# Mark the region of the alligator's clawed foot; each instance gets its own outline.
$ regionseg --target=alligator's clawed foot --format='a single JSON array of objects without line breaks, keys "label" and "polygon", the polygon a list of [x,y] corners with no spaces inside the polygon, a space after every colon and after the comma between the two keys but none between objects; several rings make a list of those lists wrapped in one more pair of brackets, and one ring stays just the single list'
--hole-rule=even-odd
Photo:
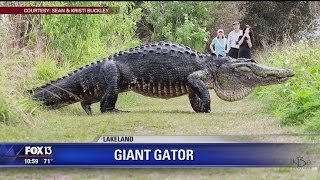
[{"label": "alligator's clawed foot", "polygon": [[200,111],[196,113],[210,113],[211,111],[212,110],[207,110],[205,111]]},{"label": "alligator's clawed foot", "polygon": [[127,113],[131,111],[128,111],[116,109],[112,109],[108,110],[104,113]]},{"label": "alligator's clawed foot", "polygon": [[200,100],[199,101],[199,105],[198,105],[200,108],[200,112],[203,113],[210,113],[211,112],[210,103],[211,102]]}]

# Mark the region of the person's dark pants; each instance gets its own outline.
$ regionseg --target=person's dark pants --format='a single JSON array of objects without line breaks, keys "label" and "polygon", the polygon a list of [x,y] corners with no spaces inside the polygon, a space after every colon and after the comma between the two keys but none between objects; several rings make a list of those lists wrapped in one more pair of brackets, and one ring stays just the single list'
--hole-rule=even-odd
[{"label": "person's dark pants", "polygon": [[238,58],[238,52],[239,50],[235,48],[230,48],[229,53],[228,51],[228,56],[229,56],[236,59]]}]

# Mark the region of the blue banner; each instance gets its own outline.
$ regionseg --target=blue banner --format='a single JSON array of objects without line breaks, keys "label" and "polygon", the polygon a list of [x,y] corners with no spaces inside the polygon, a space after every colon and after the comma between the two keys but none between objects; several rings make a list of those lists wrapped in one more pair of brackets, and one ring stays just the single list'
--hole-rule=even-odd
[{"label": "blue banner", "polygon": [[319,149],[319,145],[315,144],[299,143],[179,143],[177,144],[171,143],[83,143],[2,143],[0,146],[0,166],[3,167],[95,167],[292,167],[313,165],[317,160]]}]

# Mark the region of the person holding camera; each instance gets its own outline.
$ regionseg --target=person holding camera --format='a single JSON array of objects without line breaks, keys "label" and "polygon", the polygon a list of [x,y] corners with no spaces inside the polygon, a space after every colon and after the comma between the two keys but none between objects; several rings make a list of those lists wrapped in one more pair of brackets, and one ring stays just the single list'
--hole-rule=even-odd
[{"label": "person holding camera", "polygon": [[254,38],[253,37],[253,32],[251,26],[247,25],[246,25],[243,30],[244,34],[240,36],[239,37],[239,42],[238,40],[239,47],[238,58],[244,58],[251,59],[251,49],[253,45]]}]

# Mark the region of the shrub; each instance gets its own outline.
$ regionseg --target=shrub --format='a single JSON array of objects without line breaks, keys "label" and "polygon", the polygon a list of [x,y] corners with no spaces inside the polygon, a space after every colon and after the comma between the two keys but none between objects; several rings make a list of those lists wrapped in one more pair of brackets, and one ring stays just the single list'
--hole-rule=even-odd
[{"label": "shrub", "polygon": [[[48,46],[47,53],[58,62],[58,66],[67,62],[72,67],[78,67],[103,58],[120,50],[128,49],[128,48],[139,44],[139,40],[134,38],[137,20],[138,22],[141,17],[141,8],[134,9],[132,2],[70,2],[42,2],[42,6],[100,6],[102,5],[114,7],[119,7],[119,13],[113,14],[67,14],[62,14],[34,16],[31,19],[31,23],[35,27],[41,28],[40,35],[44,37]],[[30,35],[30,41],[35,41],[35,36],[39,36],[38,34]]]},{"label": "shrub", "polygon": [[206,46],[205,44],[208,40],[209,36],[209,32],[206,31],[206,27],[213,23],[213,19],[210,15],[208,8],[212,6],[213,2],[188,2],[182,3],[174,1],[172,2],[147,2],[142,5],[145,15],[146,22],[152,25],[153,36],[151,41],[171,41],[183,44],[191,47],[198,51],[204,52]]}]

